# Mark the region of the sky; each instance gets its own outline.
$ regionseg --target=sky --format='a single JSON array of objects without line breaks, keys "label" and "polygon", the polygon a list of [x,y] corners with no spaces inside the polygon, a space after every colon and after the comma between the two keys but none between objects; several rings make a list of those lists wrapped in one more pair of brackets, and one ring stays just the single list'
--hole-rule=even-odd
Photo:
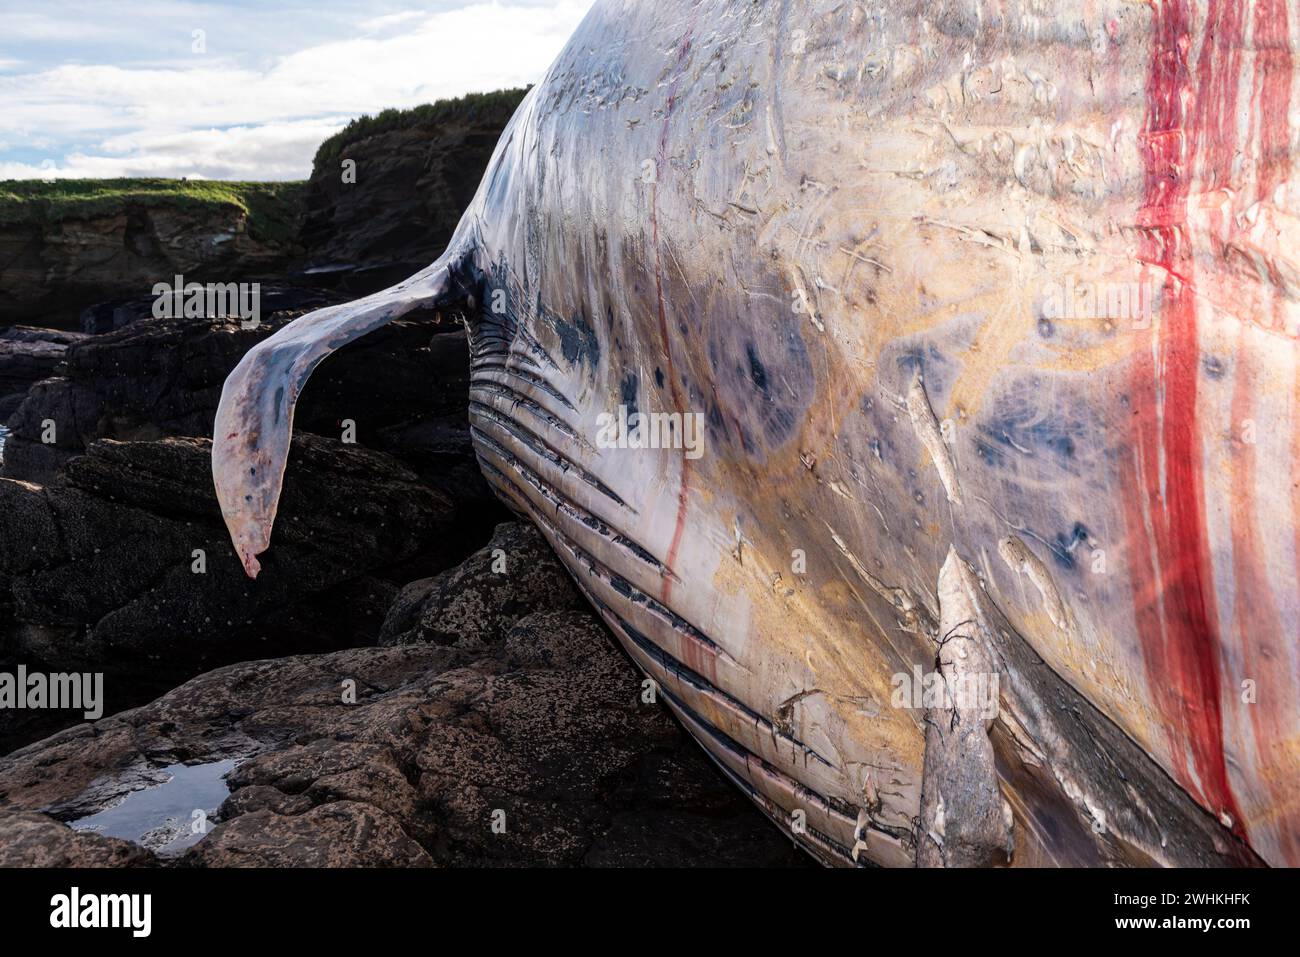
[{"label": "sky", "polygon": [[0,179],[142,176],[275,180],[307,178],[318,143],[356,116],[458,95],[524,85],[539,80],[591,5],[592,0],[436,0],[420,3],[379,0],[315,0],[309,3],[280,0],[0,0]]}]

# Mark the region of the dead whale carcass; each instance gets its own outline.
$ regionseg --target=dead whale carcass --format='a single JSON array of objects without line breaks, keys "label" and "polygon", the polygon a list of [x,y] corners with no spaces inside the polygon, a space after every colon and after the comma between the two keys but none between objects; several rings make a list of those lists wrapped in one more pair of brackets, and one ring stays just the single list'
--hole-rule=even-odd
[{"label": "dead whale carcass", "polygon": [[[251,575],[270,540],[296,394],[323,355],[422,302],[463,305],[471,312],[471,420],[481,467],[503,497],[536,522],[622,643],[725,772],[820,860],[893,864],[1300,863],[1300,642],[1297,324],[1299,197],[1292,185],[1293,2],[1098,1],[1079,9],[1031,0],[863,3],[664,0],[659,3],[599,2],[512,121],[445,256],[409,281],[370,298],[306,316],[252,350],[227,381],[215,428],[214,479],[231,535]],[[704,423],[693,452],[685,429]]]}]

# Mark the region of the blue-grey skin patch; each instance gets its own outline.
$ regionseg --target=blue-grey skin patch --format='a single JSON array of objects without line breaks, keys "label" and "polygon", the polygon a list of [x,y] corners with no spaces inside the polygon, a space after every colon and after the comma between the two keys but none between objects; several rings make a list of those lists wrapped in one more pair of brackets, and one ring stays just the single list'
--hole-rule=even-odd
[{"label": "blue-grey skin patch", "polygon": [[981,439],[975,439],[974,443],[977,453],[982,461],[991,467],[1002,467],[1007,464],[1007,460],[1003,453],[988,442]]},{"label": "blue-grey skin patch", "polygon": [[934,408],[941,406],[941,397],[947,394],[955,375],[953,364],[934,344],[914,341],[897,352],[893,360],[899,372],[895,391],[900,395],[905,395],[915,374],[919,371],[923,377],[926,392]]},{"label": "blue-grey skin patch", "polygon": [[1038,378],[1030,376],[1020,381],[994,403],[988,417],[977,425],[979,436],[987,445],[995,445],[1012,457],[1041,457],[1050,465],[1073,472],[1077,464],[1075,460],[1080,446],[1086,443],[1089,426],[1085,420],[1086,411],[1080,404],[1062,401],[1060,396],[1051,397],[1040,391]]},{"label": "blue-grey skin patch", "polygon": [[1000,417],[987,425],[980,425],[979,429],[987,439],[1024,454],[1032,454],[1039,450],[1048,452],[1064,462],[1074,457],[1076,449],[1075,439],[1061,420],[1031,421],[1027,422],[1013,414]]},{"label": "blue-grey skin patch", "polygon": [[706,415],[706,421],[708,428],[709,439],[719,443],[730,442],[731,436],[723,417],[720,409],[716,403],[711,402],[707,404]]},{"label": "blue-grey skin patch", "polygon": [[[774,321],[775,328],[765,328],[763,337],[757,339],[742,317],[709,316],[708,360],[714,375],[714,399],[727,426],[720,440],[738,442],[747,455],[757,455],[761,449],[774,450],[794,437],[814,395],[814,373],[804,340],[798,314],[779,314]],[[715,412],[710,410],[710,423],[714,420]]]},{"label": "blue-grey skin patch", "polygon": [[475,267],[466,268],[464,275],[455,276],[459,286],[464,286],[467,295],[475,289],[481,289],[481,301],[477,310],[471,310],[468,317],[471,345],[476,355],[498,351],[506,351],[517,335],[518,325],[518,312],[515,291],[509,279],[508,263],[504,257],[483,273]]},{"label": "blue-grey skin patch", "polygon": [[900,454],[894,440],[893,417],[898,413],[887,403],[881,403],[868,396],[861,401],[859,406],[866,424],[864,430],[868,438],[868,447],[876,460],[882,463],[900,462],[904,460]]},{"label": "blue-grey skin patch", "polygon": [[596,332],[584,310],[579,310],[571,318],[567,319],[545,308],[539,301],[538,306],[538,315],[554,329],[560,343],[562,357],[571,365],[583,364],[590,374],[594,374],[600,360],[601,350],[599,339]]},{"label": "blue-grey skin patch", "polygon": [[639,412],[637,400],[639,385],[639,378],[634,372],[627,372],[620,384],[620,394],[621,404],[626,407],[628,418]]},{"label": "blue-grey skin patch", "polygon": [[749,364],[751,379],[756,387],[766,398],[769,394],[768,389],[767,373],[757,354],[754,343],[752,341],[746,345],[746,354]]},{"label": "blue-grey skin patch", "polygon": [[1069,534],[1058,533],[1051,545],[1051,551],[1055,560],[1063,569],[1072,570],[1076,567],[1074,554],[1078,547],[1089,540],[1089,534],[1087,528],[1081,523],[1076,523]]}]

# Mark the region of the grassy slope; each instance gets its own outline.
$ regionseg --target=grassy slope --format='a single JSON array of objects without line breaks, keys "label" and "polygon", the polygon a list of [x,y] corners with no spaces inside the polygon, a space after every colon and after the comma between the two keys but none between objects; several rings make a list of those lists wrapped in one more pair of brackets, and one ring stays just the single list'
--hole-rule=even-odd
[{"label": "grassy slope", "polygon": [[313,176],[320,174],[325,167],[340,158],[346,147],[367,137],[393,130],[429,126],[450,120],[472,120],[484,117],[493,119],[502,127],[510,119],[529,88],[516,88],[488,93],[473,93],[454,99],[448,99],[403,110],[387,109],[374,116],[365,115],[353,120],[344,128],[324,141],[318,149],[313,162]]},{"label": "grassy slope", "polygon": [[254,239],[270,242],[290,242],[295,238],[304,183],[300,182],[234,182],[206,180],[146,179],[104,179],[100,180],[0,180],[0,224],[19,222],[54,222],[113,214],[129,204],[166,205],[197,211],[235,206],[248,214],[249,232]]}]

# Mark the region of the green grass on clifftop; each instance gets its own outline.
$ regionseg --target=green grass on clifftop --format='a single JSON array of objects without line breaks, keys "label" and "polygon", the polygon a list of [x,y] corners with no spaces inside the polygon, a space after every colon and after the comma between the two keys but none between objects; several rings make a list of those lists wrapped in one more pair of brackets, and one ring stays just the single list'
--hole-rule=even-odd
[{"label": "green grass on clifftop", "polygon": [[39,180],[0,180],[0,224],[22,222],[51,223],[71,219],[86,219],[113,214],[132,204],[167,205],[195,212],[232,206],[243,210],[248,215],[248,230],[253,239],[271,243],[291,242],[296,238],[304,182],[234,182],[209,180],[145,179],[63,179],[46,182]]},{"label": "green grass on clifftop", "polygon": [[528,91],[526,87],[483,93],[472,93],[458,98],[441,100],[404,110],[386,109],[374,116],[364,115],[353,120],[344,128],[324,141],[318,149],[313,162],[313,176],[319,175],[325,167],[340,158],[346,147],[365,138],[394,130],[430,126],[451,121],[487,121],[499,126],[506,124]]}]

